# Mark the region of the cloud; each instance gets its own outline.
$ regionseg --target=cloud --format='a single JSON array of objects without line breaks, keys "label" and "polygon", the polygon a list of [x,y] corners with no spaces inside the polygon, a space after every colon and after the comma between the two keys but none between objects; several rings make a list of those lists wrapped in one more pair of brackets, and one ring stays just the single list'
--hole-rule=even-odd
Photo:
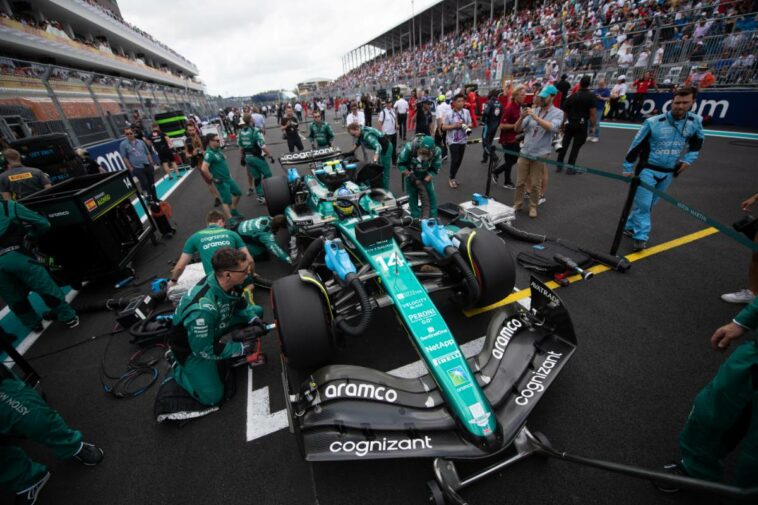
[{"label": "cloud", "polygon": [[[222,1],[176,0],[130,0],[118,4],[124,18],[169,46],[197,65],[209,94],[228,96],[250,95],[269,89],[292,89],[299,82],[312,77],[337,78],[342,72],[342,55],[408,18],[411,13],[411,2],[407,0],[377,0],[314,2],[303,0],[226,0]],[[435,0],[420,0],[414,3],[416,13],[433,4]]]}]

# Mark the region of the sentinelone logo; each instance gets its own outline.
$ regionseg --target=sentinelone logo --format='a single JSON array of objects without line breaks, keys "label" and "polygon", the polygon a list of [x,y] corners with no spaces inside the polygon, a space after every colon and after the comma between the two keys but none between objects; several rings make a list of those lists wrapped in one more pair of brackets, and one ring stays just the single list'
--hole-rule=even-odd
[{"label": "sentinelone logo", "polygon": [[335,453],[343,452],[355,455],[359,457],[363,457],[370,453],[383,453],[399,451],[406,451],[432,449],[432,442],[430,436],[426,436],[422,438],[404,439],[399,440],[383,438],[381,440],[363,441],[356,442],[352,441],[343,442],[339,441],[332,442],[329,447],[330,452]]}]

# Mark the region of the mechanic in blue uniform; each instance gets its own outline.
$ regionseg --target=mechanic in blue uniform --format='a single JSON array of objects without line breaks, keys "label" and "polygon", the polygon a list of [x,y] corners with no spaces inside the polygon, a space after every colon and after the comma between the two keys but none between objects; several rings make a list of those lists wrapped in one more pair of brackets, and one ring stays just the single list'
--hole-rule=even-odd
[{"label": "mechanic in blue uniform", "polygon": [[347,129],[349,134],[356,139],[354,149],[349,153],[353,153],[359,146],[363,145],[370,149],[375,151],[372,162],[377,163],[380,161],[383,168],[383,189],[390,190],[390,177],[392,166],[392,157],[393,147],[391,141],[385,137],[385,134],[371,127],[362,126],[358,123],[354,123],[349,125]]},{"label": "mechanic in blue uniform", "polygon": [[16,504],[34,504],[39,493],[50,477],[46,466],[29,458],[25,451],[14,442],[16,438],[36,441],[50,448],[58,459],[72,459],[88,466],[94,466],[103,459],[103,451],[92,444],[83,442],[81,433],[70,428],[57,411],[51,408],[37,391],[18,378],[4,366],[0,364],[0,485],[8,488],[16,493]]},{"label": "mechanic in blue uniform", "polygon": [[278,215],[273,217],[263,216],[243,221],[237,226],[237,232],[242,238],[250,254],[256,261],[266,259],[268,253],[272,254],[280,260],[288,264],[292,264],[292,261],[288,254],[280,247],[276,240],[276,233],[281,229],[286,227],[286,220],[284,215]]},{"label": "mechanic in blue uniform", "polygon": [[223,377],[227,359],[249,354],[254,351],[255,341],[234,342],[221,342],[221,338],[232,330],[245,325],[265,329],[265,324],[259,319],[263,314],[263,308],[253,303],[251,289],[253,284],[248,284],[249,276],[253,274],[253,262],[247,254],[232,248],[221,248],[214,253],[212,260],[213,271],[182,298],[173,318],[174,329],[170,341],[173,380],[202,405],[213,406],[220,404],[225,392]]},{"label": "mechanic in blue uniform", "polygon": [[430,217],[437,217],[437,202],[433,179],[439,172],[441,167],[442,153],[441,149],[437,147],[433,138],[429,135],[423,136],[418,135],[410,142],[404,145],[398,157],[398,167],[405,177],[405,189],[409,197],[409,209],[412,217],[421,217],[418,201],[419,190],[415,181],[422,181],[429,197]]},{"label": "mechanic in blue uniform", "polygon": [[63,322],[71,329],[79,325],[79,319],[75,311],[65,300],[65,295],[41,263],[37,261],[34,255],[29,249],[29,244],[35,241],[51,227],[47,219],[16,202],[1,200],[0,205],[0,296],[25,326],[36,331],[43,331],[40,317],[32,307],[28,299],[30,291],[38,293],[51,311],[43,315],[47,319],[56,319]]},{"label": "mechanic in blue uniform", "polygon": [[[623,163],[623,174],[628,177],[635,175],[634,162],[639,158],[637,169],[641,181],[661,191],[665,191],[675,177],[687,170],[698,157],[703,144],[704,136],[701,117],[689,111],[694,102],[696,91],[690,87],[684,87],[676,91],[672,100],[670,112],[654,116],[646,120],[634,138]],[[659,200],[649,191],[640,187],[636,193],[632,210],[625,226],[624,234],[634,239],[633,250],[638,251],[646,248],[651,228],[651,207]]]},{"label": "mechanic in blue uniform", "polygon": [[[740,443],[740,453],[736,461],[734,485],[746,488],[758,486],[758,338],[754,338],[738,346],[719,369],[713,380],[698,393],[684,428],[679,437],[681,460],[664,466],[664,470],[669,473],[690,476],[718,482],[724,478],[724,459]],[[758,296],[751,304],[738,313],[733,321],[717,329],[711,337],[711,344],[714,349],[723,352],[736,340],[748,332],[758,330]],[[677,486],[659,483],[656,487],[665,492],[678,492]]]}]

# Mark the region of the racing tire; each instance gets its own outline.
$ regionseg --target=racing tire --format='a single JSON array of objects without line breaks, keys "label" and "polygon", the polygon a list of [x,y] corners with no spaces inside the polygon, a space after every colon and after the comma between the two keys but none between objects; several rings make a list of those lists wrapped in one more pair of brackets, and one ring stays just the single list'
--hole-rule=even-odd
[{"label": "racing tire", "polygon": [[272,301],[282,353],[290,367],[298,371],[312,371],[327,361],[332,353],[332,340],[326,304],[324,297],[316,285],[302,280],[299,275],[295,274],[276,280],[273,284],[271,290]]},{"label": "racing tire", "polygon": [[262,185],[268,211],[270,216],[275,216],[284,213],[287,206],[291,205],[292,201],[292,196],[286,176],[276,176],[264,179],[263,178]]},{"label": "racing tire", "polygon": [[505,242],[493,232],[483,229],[477,229],[476,234],[471,241],[470,255],[466,242],[462,242],[460,246],[461,253],[473,267],[474,274],[480,286],[480,296],[474,307],[484,307],[501,300],[511,294],[515,283],[516,272],[514,259],[509,247]]}]

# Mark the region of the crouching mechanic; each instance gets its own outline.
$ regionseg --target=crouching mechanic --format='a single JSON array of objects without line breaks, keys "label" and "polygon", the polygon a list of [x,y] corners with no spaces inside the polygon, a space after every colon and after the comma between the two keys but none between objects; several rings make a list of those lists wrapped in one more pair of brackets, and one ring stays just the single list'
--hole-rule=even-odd
[{"label": "crouching mechanic", "polygon": [[246,113],[243,117],[243,126],[238,133],[237,142],[241,150],[242,160],[247,169],[248,181],[249,185],[248,196],[257,193],[257,202],[261,204],[265,203],[265,200],[262,188],[262,180],[272,176],[269,166],[263,156],[264,152],[274,164],[274,159],[270,151],[266,145],[265,140],[259,129],[255,127],[251,127],[251,115]]},{"label": "crouching mechanic", "polygon": [[[741,443],[735,469],[735,485],[745,488],[758,487],[758,339],[754,336],[751,340],[738,346],[719,369],[715,377],[697,395],[679,440],[682,459],[663,467],[667,473],[689,476],[719,482],[724,478],[724,461],[728,454]],[[747,333],[758,329],[758,296],[749,306],[740,311],[733,321],[717,329],[711,337],[711,345],[716,350],[724,352],[733,341]],[[657,487],[663,492],[677,492],[678,487],[658,482]]]},{"label": "crouching mechanic", "polygon": [[[623,163],[623,175],[629,177],[635,176],[634,162],[639,158],[636,172],[642,182],[664,192],[675,177],[687,170],[698,157],[704,139],[704,135],[701,117],[689,111],[694,102],[696,91],[690,87],[684,87],[675,92],[670,112],[654,116],[646,120],[634,138]],[[651,210],[659,198],[646,189],[639,187],[636,192],[633,207],[625,226],[624,234],[634,239],[633,250],[638,251],[646,249],[651,227]]]},{"label": "crouching mechanic", "polygon": [[286,219],[284,215],[278,215],[273,217],[264,216],[243,221],[237,226],[237,232],[242,238],[245,243],[250,254],[256,261],[268,259],[268,253],[272,254],[280,260],[291,265],[293,262],[289,256],[279,245],[276,240],[276,233],[281,229],[286,227]]},{"label": "crouching mechanic", "polygon": [[[409,197],[409,207],[411,216],[415,218],[424,217],[437,217],[437,200],[433,180],[433,176],[437,175],[441,167],[442,153],[441,149],[435,145],[434,139],[430,136],[425,136],[416,136],[414,140],[404,145],[398,157],[398,167],[405,177],[405,189]],[[419,192],[418,181],[424,185],[429,201],[429,216],[421,216],[421,210],[418,203]]]},{"label": "crouching mechanic", "polygon": [[224,379],[228,359],[254,353],[256,340],[252,338],[241,342],[231,341],[223,343],[220,339],[238,327],[252,326],[260,336],[266,332],[266,325],[259,319],[263,314],[263,308],[252,303],[248,282],[253,270],[253,263],[248,255],[232,248],[221,248],[214,253],[212,260],[212,272],[181,299],[173,319],[174,328],[170,340],[170,351],[173,358],[172,375],[177,384],[199,403],[206,406],[217,406],[223,401],[225,392]]},{"label": "crouching mechanic", "polygon": [[347,129],[349,134],[355,138],[355,147],[348,154],[354,153],[358,146],[365,146],[374,151],[373,162],[377,164],[380,160],[383,168],[383,189],[390,190],[390,178],[392,166],[392,157],[393,147],[391,142],[386,138],[385,134],[371,127],[362,126],[358,123],[351,123]]},{"label": "crouching mechanic", "polygon": [[24,450],[15,443],[16,438],[36,441],[49,447],[58,459],[71,459],[87,466],[97,465],[103,458],[103,451],[92,444],[83,442],[81,433],[70,428],[58,412],[50,407],[37,391],[18,378],[4,366],[0,366],[0,485],[7,487],[17,494],[15,503],[20,504],[34,504],[39,493],[50,477],[50,473],[45,465],[30,459]]}]

